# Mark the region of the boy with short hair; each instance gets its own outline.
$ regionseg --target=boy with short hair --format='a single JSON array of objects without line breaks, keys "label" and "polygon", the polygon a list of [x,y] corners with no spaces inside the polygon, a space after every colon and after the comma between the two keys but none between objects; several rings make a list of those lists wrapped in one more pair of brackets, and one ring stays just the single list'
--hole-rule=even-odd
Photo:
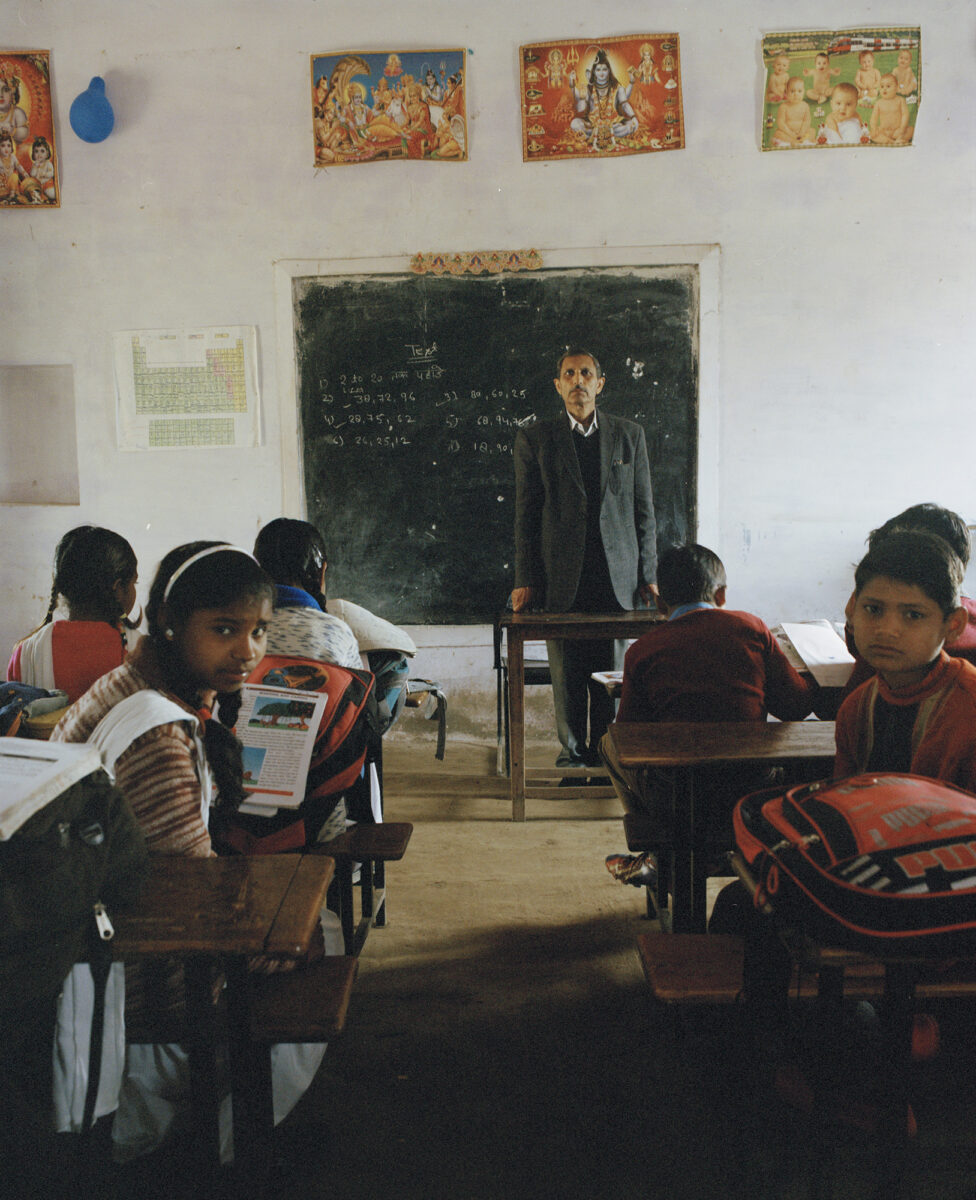
[{"label": "boy with short hair", "polygon": [[874,771],[911,773],[939,779],[976,793],[976,667],[959,657],[950,657],[943,648],[966,628],[967,612],[960,602],[960,590],[965,568],[946,540],[920,531],[894,532],[876,542],[855,570],[855,591],[847,607],[847,616],[860,654],[878,673],[845,698],[837,717],[835,777]]},{"label": "boy with short hair", "polygon": [[[867,540],[869,550],[873,550],[883,539],[896,532],[913,531],[926,532],[944,539],[959,559],[965,572],[969,562],[971,547],[970,531],[962,517],[953,511],[931,502],[924,502],[910,506],[871,532]],[[976,665],[976,601],[962,594],[959,602],[966,611],[967,620],[959,636],[946,643],[946,651],[951,657],[959,656]],[[847,630],[847,646],[855,658],[855,665],[843,692],[843,698],[861,684],[873,676],[874,670],[861,656],[848,621]]]},{"label": "boy with short hair", "polygon": [[[801,677],[790,664],[763,620],[746,612],[726,611],[726,572],[720,559],[709,548],[693,544],[669,549],[659,559],[657,575],[657,608],[669,619],[642,636],[626,653],[618,722],[717,721],[764,721],[769,713],[783,720],[802,720],[813,708],[818,692],[816,684]],[[664,829],[669,825],[672,777],[669,771],[630,770],[621,766],[608,734],[600,743],[601,755],[626,810],[656,817]],[[712,840],[727,845],[731,836],[731,811],[738,796],[765,783],[764,773],[749,765],[725,765],[701,771],[702,790],[713,799],[710,817]],[[640,885],[647,882],[649,865],[644,855],[608,857],[607,867],[616,878]]]}]

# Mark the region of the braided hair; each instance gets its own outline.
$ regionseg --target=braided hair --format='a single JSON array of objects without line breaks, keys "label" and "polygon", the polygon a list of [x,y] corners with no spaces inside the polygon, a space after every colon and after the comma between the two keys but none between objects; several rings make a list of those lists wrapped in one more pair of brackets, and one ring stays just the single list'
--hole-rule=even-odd
[{"label": "braided hair", "polygon": [[137,557],[126,539],[110,530],[85,524],[69,531],[60,540],[55,551],[52,588],[47,613],[42,625],[50,624],[61,596],[67,601],[69,608],[86,609],[97,619],[121,628],[135,629],[139,623],[129,620],[126,613],[122,612],[116,593],[116,584],[129,585],[137,576]]},{"label": "braided hair", "polygon": [[311,595],[324,611],[326,605],[326,597],[321,574],[328,560],[323,538],[314,525],[304,521],[280,517],[268,523],[258,533],[254,546],[254,557],[278,584],[300,587]]},{"label": "braided hair", "polygon": [[[222,547],[225,543],[201,541],[183,545],[169,552],[162,560],[150,590],[146,606],[149,640],[153,647],[166,685],[181,698],[194,702],[196,685],[181,654],[178,641],[172,638],[173,627],[182,627],[194,612],[250,600],[275,600],[274,582],[250,555],[231,546],[208,555],[193,563],[170,584],[179,569],[201,551]],[[217,695],[218,716],[205,720],[204,745],[208,763],[213,773],[221,805],[236,807],[244,798],[242,746],[232,732],[241,704],[240,690]]]}]

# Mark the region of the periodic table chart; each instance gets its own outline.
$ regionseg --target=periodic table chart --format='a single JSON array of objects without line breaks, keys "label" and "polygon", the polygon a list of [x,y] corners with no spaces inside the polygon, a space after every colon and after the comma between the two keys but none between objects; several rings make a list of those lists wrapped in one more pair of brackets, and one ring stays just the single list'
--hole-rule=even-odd
[{"label": "periodic table chart", "polygon": [[127,450],[174,449],[253,446],[259,443],[259,400],[257,384],[256,333],[250,325],[146,331],[127,331],[114,334],[118,447]]}]

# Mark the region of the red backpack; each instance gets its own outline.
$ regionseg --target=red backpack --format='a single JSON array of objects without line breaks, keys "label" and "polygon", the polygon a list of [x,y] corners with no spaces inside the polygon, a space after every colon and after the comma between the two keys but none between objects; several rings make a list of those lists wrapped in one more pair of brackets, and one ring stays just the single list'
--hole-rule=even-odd
[{"label": "red backpack", "polygon": [[[246,681],[250,684],[325,693],[328,699],[320,722],[307,778],[305,799],[298,809],[281,809],[272,817],[238,814],[221,823],[216,838],[223,846],[242,853],[277,853],[310,845],[341,796],[359,782],[372,738],[378,740],[378,716],[374,690],[374,677],[369,671],[344,667],[291,655],[267,654]],[[349,816],[357,820],[373,821],[367,803],[365,812],[350,808]]]},{"label": "red backpack", "polygon": [[948,784],[916,775],[866,774],[798,786],[783,793],[768,789],[740,798],[733,817],[736,844],[759,882],[758,900],[768,902],[778,918],[825,943],[875,953],[894,951],[939,955],[971,951],[976,944],[976,796]]}]

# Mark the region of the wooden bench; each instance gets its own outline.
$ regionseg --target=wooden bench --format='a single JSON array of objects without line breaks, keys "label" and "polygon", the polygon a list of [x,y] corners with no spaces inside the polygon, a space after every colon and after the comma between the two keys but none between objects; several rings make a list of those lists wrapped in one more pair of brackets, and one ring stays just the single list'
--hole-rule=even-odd
[{"label": "wooden bench", "polygon": [[[339,891],[340,918],[346,955],[358,956],[372,927],[386,925],[386,896],[385,863],[403,859],[413,830],[412,824],[407,822],[383,822],[376,824],[361,823],[352,827],[337,838],[310,849],[309,853],[319,853],[334,858],[336,865],[336,880]],[[360,871],[360,920],[356,922],[354,910],[354,873],[358,863]]]},{"label": "wooden bench", "polygon": [[[645,976],[655,998],[666,1005],[715,1005],[735,1003],[741,993],[743,970],[743,940],[732,935],[670,934],[648,933],[637,937],[638,952]],[[915,994],[920,999],[976,998],[976,969],[970,962],[943,969],[937,963],[924,971],[916,984]],[[855,999],[880,998],[884,989],[884,964],[879,960],[854,957],[845,951],[824,951],[824,964],[828,965],[831,958],[844,967],[843,995]],[[814,972],[802,972],[796,968],[790,987],[791,998],[812,999],[818,995],[818,975]]]},{"label": "wooden bench", "polygon": [[[344,955],[327,957],[292,971],[250,977],[251,1005],[251,1037],[257,1043],[269,1046],[278,1042],[316,1043],[328,1041],[344,1028],[352,990],[358,967],[358,959]],[[150,1009],[126,1016],[126,1041],[133,1044],[190,1043],[201,1031],[188,1028],[182,1010],[156,1014]],[[220,1041],[224,1005],[219,1001],[214,1010],[216,1037]]]}]

